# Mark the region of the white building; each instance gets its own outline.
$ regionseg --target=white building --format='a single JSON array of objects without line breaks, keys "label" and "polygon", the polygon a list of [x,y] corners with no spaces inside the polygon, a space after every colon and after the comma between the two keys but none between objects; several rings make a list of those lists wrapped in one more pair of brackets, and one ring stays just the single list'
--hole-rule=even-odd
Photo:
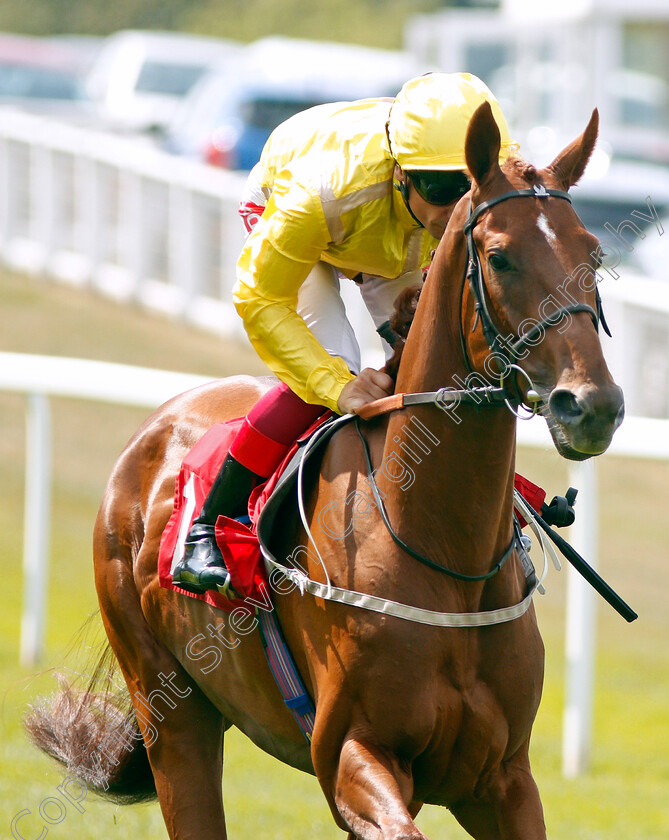
[{"label": "white building", "polygon": [[539,125],[556,125],[568,135],[581,130],[595,104],[600,110],[603,136],[621,153],[669,162],[669,2],[663,0],[555,0],[502,0],[500,9],[452,9],[412,18],[406,32],[406,46],[424,61],[448,73],[467,69],[485,80],[507,108],[510,121],[521,134]]},{"label": "white building", "polygon": [[[414,17],[406,27],[406,46],[422,63],[446,72],[469,71],[483,78],[497,96],[525,158],[544,166],[584,129],[594,106],[600,110],[600,137],[598,149],[581,183],[573,192],[575,207],[587,226],[606,244],[620,245],[621,262],[614,272],[604,273],[600,289],[615,340],[602,339],[612,371],[625,391],[628,411],[641,415],[669,418],[669,237],[665,235],[669,206],[669,1],[661,0],[502,0],[499,8],[456,8]],[[623,246],[615,231],[623,229],[629,247]],[[648,197],[661,220],[652,221]],[[637,213],[649,215],[646,222]]]}]

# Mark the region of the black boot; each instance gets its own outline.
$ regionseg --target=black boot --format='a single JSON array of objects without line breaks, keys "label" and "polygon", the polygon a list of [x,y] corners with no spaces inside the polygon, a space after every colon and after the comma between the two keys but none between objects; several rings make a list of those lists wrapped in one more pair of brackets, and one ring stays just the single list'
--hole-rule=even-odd
[{"label": "black boot", "polygon": [[174,570],[172,580],[182,588],[199,593],[213,588],[226,597],[236,597],[230,588],[230,576],[215,538],[215,524],[219,515],[234,517],[244,514],[250,493],[258,477],[229,454],[225,459],[205,501],[199,516],[194,520],[185,542],[184,557]]}]

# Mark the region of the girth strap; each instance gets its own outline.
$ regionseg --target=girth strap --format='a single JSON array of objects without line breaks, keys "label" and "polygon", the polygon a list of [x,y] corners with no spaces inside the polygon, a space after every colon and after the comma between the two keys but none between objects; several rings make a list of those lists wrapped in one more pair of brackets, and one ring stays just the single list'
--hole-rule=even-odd
[{"label": "girth strap", "polygon": [[259,609],[257,614],[264,651],[270,668],[286,705],[291,711],[306,739],[310,744],[315,722],[315,706],[303,682],[281,629],[275,609],[267,611]]}]

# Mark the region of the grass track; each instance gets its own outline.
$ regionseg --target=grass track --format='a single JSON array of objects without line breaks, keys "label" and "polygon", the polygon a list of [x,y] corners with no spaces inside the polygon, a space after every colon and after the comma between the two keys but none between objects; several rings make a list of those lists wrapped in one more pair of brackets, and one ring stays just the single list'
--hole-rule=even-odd
[{"label": "grass track", "polygon": [[[584,778],[566,782],[559,771],[564,662],[564,574],[549,573],[547,597],[538,600],[538,613],[547,651],[546,689],[533,736],[533,769],[541,791],[551,840],[665,840],[669,835],[669,613],[668,609],[669,558],[666,504],[669,493],[669,465],[604,457],[600,461],[601,506],[601,571],[642,616],[628,626],[603,603],[599,609],[594,740],[591,772]],[[0,274],[0,350],[80,356],[219,376],[238,372],[263,373],[263,367],[247,349],[82,292]],[[108,473],[122,446],[143,418],[144,412],[59,398],[54,401],[54,507],[46,666],[62,667],[70,641],[89,614],[96,610],[90,549],[92,525]],[[25,839],[37,837],[44,823],[37,812],[45,798],[57,797],[63,774],[25,741],[18,721],[29,700],[52,689],[52,676],[27,674],[18,667],[22,577],[21,573],[24,435],[23,399],[0,393],[0,541],[4,580],[0,626],[0,673],[3,692],[0,708],[0,823],[3,836],[10,836],[9,820],[24,808],[31,811],[20,824]],[[230,837],[284,840],[344,837],[334,826],[315,779],[278,764],[235,732],[227,736],[224,784]],[[89,798],[81,815],[71,805],[60,824],[49,826],[49,838],[75,840],[131,836],[160,840],[167,837],[157,804],[124,809]],[[566,468],[555,453],[520,452],[520,469],[555,493],[565,488]],[[444,809],[426,808],[418,822],[433,840],[457,840],[466,836]],[[77,655],[68,660],[76,668]]]}]

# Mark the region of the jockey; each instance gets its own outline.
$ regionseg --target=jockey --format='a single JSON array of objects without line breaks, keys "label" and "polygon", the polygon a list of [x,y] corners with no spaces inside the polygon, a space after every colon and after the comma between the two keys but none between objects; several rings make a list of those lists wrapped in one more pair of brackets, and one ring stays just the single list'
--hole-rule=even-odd
[{"label": "jockey", "polygon": [[211,588],[232,596],[227,569],[215,539],[214,526],[219,514],[233,517],[245,513],[252,485],[272,474],[292,444],[327,407],[338,414],[354,413],[367,403],[391,394],[395,384],[385,372],[361,368],[359,348],[340,295],[340,280],[355,280],[377,329],[388,320],[399,292],[419,282],[457,202],[469,189],[464,152],[468,123],[478,106],[488,100],[501,133],[500,163],[516,150],[499,105],[487,86],[474,75],[433,73],[407,81],[395,99],[373,99],[322,105],[295,115],[272,132],[259,162],[250,173],[239,210],[249,235],[239,259],[233,299],[255,350],[281,381],[255,404],[237,435],[187,539],[184,558],[173,573],[173,582],[198,592]]}]

